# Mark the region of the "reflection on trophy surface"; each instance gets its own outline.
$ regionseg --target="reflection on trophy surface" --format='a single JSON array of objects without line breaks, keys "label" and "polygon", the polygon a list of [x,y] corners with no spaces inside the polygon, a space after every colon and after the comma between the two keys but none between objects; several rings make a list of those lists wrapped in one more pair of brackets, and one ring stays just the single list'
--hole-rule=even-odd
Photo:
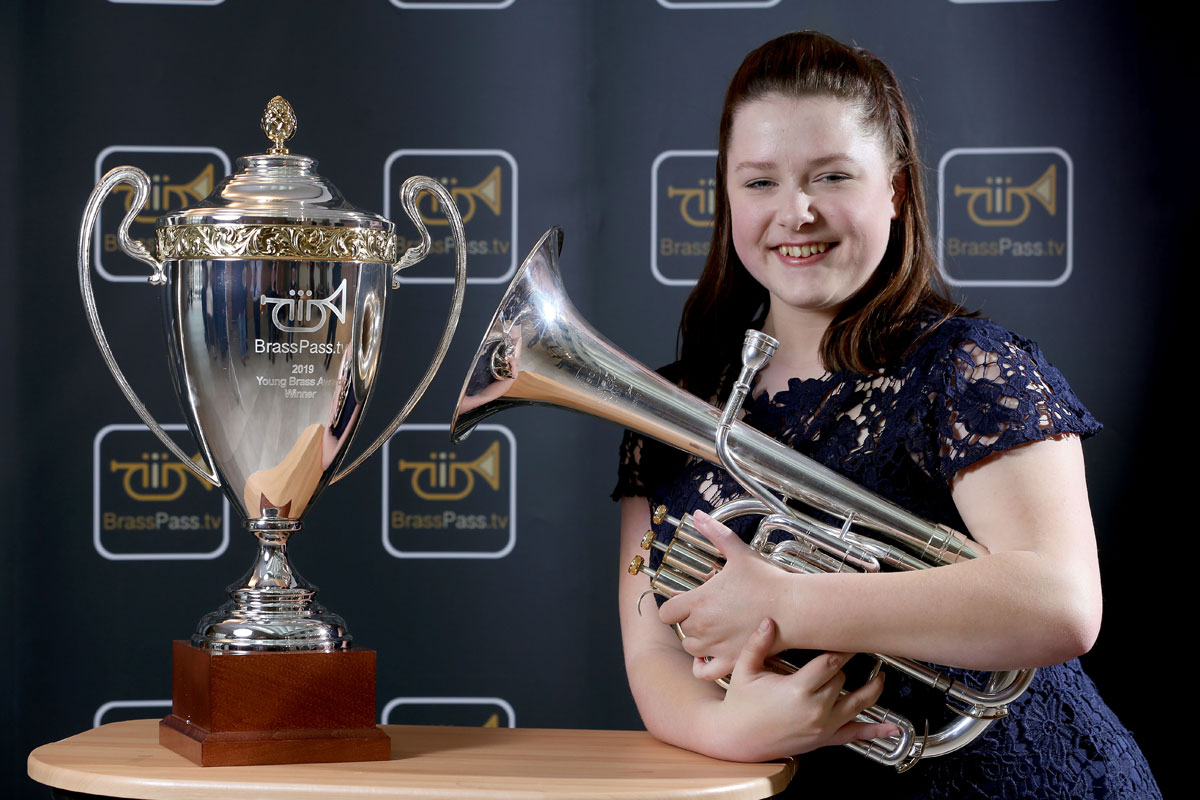
[{"label": "reflection on trophy surface", "polygon": [[[461,219],[452,196],[437,182],[420,176],[408,179],[401,188],[401,201],[421,236],[420,245],[398,255],[393,222],[348,204],[333,185],[315,172],[315,160],[290,153],[283,143],[295,130],[295,116],[285,100],[273,99],[261,124],[275,145],[265,154],[247,156],[199,205],[169,212],[158,220],[155,257],[128,236],[129,225],[144,208],[151,189],[149,176],[134,167],[119,167],[106,174],[89,199],[79,243],[80,282],[89,322],[108,367],[137,413],[180,461],[214,486],[220,487],[258,541],[258,552],[247,574],[229,589],[229,602],[201,620],[190,646],[211,653],[349,653],[352,640],[343,620],[315,602],[316,589],[292,568],[285,545],[320,492],[356,468],[395,432],[431,382],[448,348],[460,312],[465,282],[465,243]],[[96,219],[104,199],[119,189],[129,193],[117,239],[125,253],[153,268],[150,283],[161,287],[172,376],[188,425],[201,449],[198,459],[190,459],[146,410],[117,365],[100,324],[91,287],[90,251]],[[388,286],[399,289],[399,271],[420,261],[430,250],[430,237],[415,202],[422,192],[435,196],[456,240],[456,280],[447,322],[434,356],[418,386],[380,436],[348,467],[341,466],[375,385],[381,352]]]}]

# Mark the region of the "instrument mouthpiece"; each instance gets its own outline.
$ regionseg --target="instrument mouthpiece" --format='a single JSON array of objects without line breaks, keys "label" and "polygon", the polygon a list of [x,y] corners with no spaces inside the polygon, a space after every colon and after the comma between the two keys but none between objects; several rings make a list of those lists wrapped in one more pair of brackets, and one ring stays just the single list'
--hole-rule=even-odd
[{"label": "instrument mouthpiece", "polygon": [[778,340],[760,331],[751,329],[746,332],[742,353],[742,359],[743,365],[755,371],[761,370],[774,354],[779,345]]}]

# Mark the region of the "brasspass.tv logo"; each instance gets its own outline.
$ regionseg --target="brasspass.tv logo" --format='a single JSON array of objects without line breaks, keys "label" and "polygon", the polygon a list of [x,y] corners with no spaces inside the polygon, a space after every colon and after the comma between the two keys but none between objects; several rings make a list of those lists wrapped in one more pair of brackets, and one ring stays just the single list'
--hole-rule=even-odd
[{"label": "brasspass.tv logo", "polygon": [[946,152],[939,165],[938,217],[939,221],[939,266],[945,279],[953,285],[1004,286],[1056,286],[1068,280],[1072,267],[1073,197],[1073,165],[1067,153],[1060,148],[961,148]]},{"label": "brasspass.tv logo", "polygon": [[384,497],[383,524],[384,549],[397,558],[499,558],[509,554],[516,542],[516,451],[514,434],[502,425],[479,425],[463,443],[450,445],[447,425],[413,425],[405,425],[384,445],[382,487]]},{"label": "brasspass.tv logo", "polygon": [[[406,149],[393,152],[387,159],[384,169],[384,215],[396,221],[399,253],[419,244],[419,239],[402,211],[399,194],[404,180],[413,175],[427,175],[439,181],[452,196],[463,220],[470,267],[469,283],[503,283],[510,279],[518,263],[514,244],[517,233],[518,168],[515,159],[504,150],[454,150]],[[431,237],[432,255],[452,254],[456,246],[439,200],[431,194],[423,193],[417,197],[417,210]],[[417,276],[402,272],[399,279],[405,283],[452,283],[454,278]]]},{"label": "brasspass.tv logo", "polygon": [[702,270],[710,248],[717,192],[715,181],[716,151],[664,151],[654,160],[651,170],[651,270],[657,280],[666,285],[690,286],[695,284]]},{"label": "brasspass.tv logo", "polygon": [[[157,437],[141,424],[106,425],[95,437],[93,449],[93,542],[98,553],[108,560],[205,560],[217,557],[225,551],[229,537],[229,510],[222,493],[197,476],[165,448]],[[186,425],[163,425],[166,431],[186,431]],[[197,453],[192,457],[199,462],[202,457]],[[181,439],[191,438],[185,432]]]}]

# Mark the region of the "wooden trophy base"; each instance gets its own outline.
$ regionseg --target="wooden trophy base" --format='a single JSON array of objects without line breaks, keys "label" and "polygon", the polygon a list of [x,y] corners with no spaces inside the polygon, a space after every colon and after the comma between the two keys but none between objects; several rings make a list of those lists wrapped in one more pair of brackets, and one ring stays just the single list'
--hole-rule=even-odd
[{"label": "wooden trophy base", "polygon": [[390,756],[390,739],[375,723],[376,695],[374,650],[351,650],[339,652],[217,652],[197,648],[182,640],[173,642],[173,711],[159,723],[159,743],[202,766],[222,766],[387,760]]}]

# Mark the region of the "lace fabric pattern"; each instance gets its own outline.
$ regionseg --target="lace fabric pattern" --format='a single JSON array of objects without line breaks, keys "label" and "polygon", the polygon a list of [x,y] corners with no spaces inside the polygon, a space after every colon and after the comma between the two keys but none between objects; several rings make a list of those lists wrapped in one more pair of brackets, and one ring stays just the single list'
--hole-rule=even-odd
[{"label": "lace fabric pattern", "polygon": [[[927,334],[902,363],[870,375],[835,373],[809,380],[792,379],[786,389],[768,398],[764,392],[747,404],[743,421],[922,517],[965,530],[948,491],[956,473],[985,458],[1023,444],[1064,434],[1088,437],[1102,428],[1034,343],[985,320],[954,317]],[[826,748],[803,756],[801,775],[794,783],[797,794],[818,788],[845,789],[844,769],[853,770],[855,795],[872,785],[896,798],[1161,798],[1147,763],[1131,736],[1104,703],[1077,661],[1040,670],[1030,690],[1013,707],[1009,717],[991,726],[985,736],[958,753],[926,761],[904,775],[867,763],[843,748]],[[627,431],[622,445],[618,484],[612,496],[645,496],[653,507],[664,503],[675,517],[698,508],[707,511],[743,493],[723,469]],[[919,726],[936,702],[929,691],[892,672],[881,703],[911,717]],[[753,533],[753,519],[734,526],[745,540]],[[664,524],[655,527],[659,540],[669,541],[672,531]],[[983,678],[953,669],[956,676],[978,685]],[[812,655],[793,652],[789,660],[802,662]],[[945,718],[929,718],[930,730],[938,729]],[[661,553],[651,550],[651,566],[657,568]]]}]

